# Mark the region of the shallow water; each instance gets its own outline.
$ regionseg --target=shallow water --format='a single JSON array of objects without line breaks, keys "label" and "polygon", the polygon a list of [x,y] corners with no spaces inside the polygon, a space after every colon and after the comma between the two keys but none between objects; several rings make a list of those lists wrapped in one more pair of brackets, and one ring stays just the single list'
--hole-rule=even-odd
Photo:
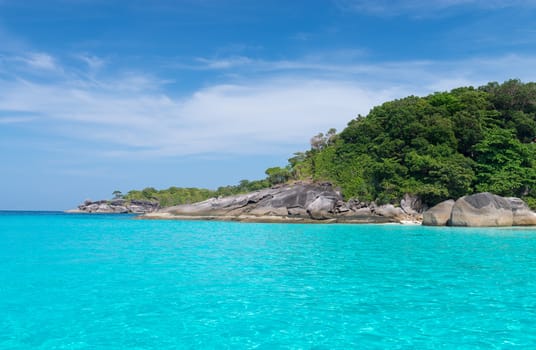
[{"label": "shallow water", "polygon": [[131,216],[92,215],[68,215],[53,213],[0,212],[0,349],[271,349],[424,348],[445,349],[536,348],[536,229],[458,229],[392,225],[345,225],[251,224],[222,222],[133,220]]}]

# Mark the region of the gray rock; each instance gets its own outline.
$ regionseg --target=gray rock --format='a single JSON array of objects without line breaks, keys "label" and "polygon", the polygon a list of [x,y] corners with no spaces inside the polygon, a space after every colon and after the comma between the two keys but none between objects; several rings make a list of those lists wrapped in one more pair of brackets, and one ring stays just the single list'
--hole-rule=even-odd
[{"label": "gray rock", "polygon": [[86,206],[86,210],[91,213],[94,212],[96,212],[99,208],[99,204],[95,204],[97,203],[93,204],[90,204]]},{"label": "gray rock", "polygon": [[387,204],[385,205],[377,206],[374,210],[376,214],[384,217],[391,218],[398,220],[404,220],[406,217],[406,213],[399,207],[395,207],[395,206],[391,204]]},{"label": "gray rock", "polygon": [[119,206],[112,206],[111,208],[113,211],[113,213],[128,213],[129,211],[127,207],[125,206],[121,206],[117,205]]},{"label": "gray rock", "polygon": [[469,226],[473,227],[488,226],[513,226],[513,213],[512,206],[507,199],[487,192],[467,196],[462,197],[456,201],[452,209],[450,223],[453,226]]},{"label": "gray rock", "polygon": [[133,200],[129,202],[123,199],[116,199],[111,201],[101,200],[93,202],[87,200],[82,204],[78,206],[78,209],[66,211],[72,213],[135,213],[140,214],[153,212],[160,208],[158,202],[138,200]]},{"label": "gray rock", "polygon": [[126,200],[122,199],[114,199],[109,202],[111,206],[124,206],[126,204]]},{"label": "gray rock", "polygon": [[306,209],[299,207],[289,207],[291,208],[287,208],[287,214],[290,216],[307,217],[308,215]]},{"label": "gray rock", "polygon": [[308,205],[306,209],[311,218],[319,220],[326,219],[333,217],[333,213],[336,203],[336,199],[322,196],[319,196],[312,202]]},{"label": "gray rock", "polygon": [[422,225],[433,226],[443,226],[447,225],[449,221],[451,216],[452,208],[455,202],[454,200],[448,200],[442,202],[431,208],[423,213],[423,218]]},{"label": "gray rock", "polygon": [[[274,207],[269,206],[265,207],[259,207],[255,208],[250,211],[249,212],[250,215],[261,216],[286,216],[288,215],[288,211],[286,207]],[[243,212],[238,212],[237,215],[243,214]],[[227,213],[230,214],[235,214],[233,213]]]},{"label": "gray rock", "polygon": [[415,215],[419,214],[423,212],[425,208],[420,197],[406,193],[400,202],[400,206],[404,212],[410,215]]},{"label": "gray rock", "polygon": [[343,201],[342,200],[338,200],[335,204],[335,209],[334,209],[336,213],[346,213],[350,211],[350,209],[347,204]]},{"label": "gray rock", "polygon": [[[342,196],[328,184],[318,184],[297,183],[288,185],[282,185],[245,194],[219,198],[213,198],[202,202],[185,205],[180,205],[162,209],[158,212],[181,216],[233,216],[237,217],[242,215],[257,216],[289,216],[312,217],[318,219],[328,217],[327,212],[333,213],[335,204],[342,201]],[[312,203],[318,200],[318,198],[325,198],[320,200],[311,207]],[[323,203],[321,209],[316,208],[321,203]],[[326,204],[328,206],[327,210],[323,209]],[[313,213],[314,217],[309,214]]]},{"label": "gray rock", "polygon": [[110,206],[109,204],[105,203],[100,203],[102,204],[98,204],[98,208],[97,208],[96,212],[101,213],[106,213],[113,212],[113,210]]},{"label": "gray rock", "polygon": [[128,212],[131,213],[138,214],[142,214],[146,212],[144,207],[136,205],[131,205],[129,206],[128,207]]},{"label": "gray rock", "polygon": [[353,217],[354,216],[361,217],[368,216],[372,216],[373,214],[370,208],[366,207],[362,207],[352,212]]},{"label": "gray rock", "polygon": [[509,201],[512,208],[513,216],[513,226],[529,226],[536,225],[536,213],[533,212],[524,201],[519,198],[513,197],[506,197],[505,199]]}]

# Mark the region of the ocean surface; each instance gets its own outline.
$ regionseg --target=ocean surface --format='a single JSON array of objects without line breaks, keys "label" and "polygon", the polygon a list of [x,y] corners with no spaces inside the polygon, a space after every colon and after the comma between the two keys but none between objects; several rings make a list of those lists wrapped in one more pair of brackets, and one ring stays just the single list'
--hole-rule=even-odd
[{"label": "ocean surface", "polygon": [[536,349],[536,229],[458,229],[395,225],[334,225],[264,224],[188,221],[144,221],[125,215],[67,215],[59,213],[19,212],[0,212],[0,349],[402,349]]}]

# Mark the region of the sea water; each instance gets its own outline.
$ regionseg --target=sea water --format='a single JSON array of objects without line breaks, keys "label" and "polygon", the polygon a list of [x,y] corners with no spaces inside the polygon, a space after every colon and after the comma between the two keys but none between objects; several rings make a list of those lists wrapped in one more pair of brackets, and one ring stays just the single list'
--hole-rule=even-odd
[{"label": "sea water", "polygon": [[489,229],[433,228],[398,225],[340,225],[262,224],[194,221],[141,221],[127,215],[68,215],[57,213],[2,212],[0,216],[0,349],[347,349],[351,348],[406,349],[485,349],[536,348],[536,229]]}]

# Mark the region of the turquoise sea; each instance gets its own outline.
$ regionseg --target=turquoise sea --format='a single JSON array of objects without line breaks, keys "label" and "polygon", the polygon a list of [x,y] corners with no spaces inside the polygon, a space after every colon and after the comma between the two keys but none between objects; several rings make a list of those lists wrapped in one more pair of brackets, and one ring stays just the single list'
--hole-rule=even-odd
[{"label": "turquoise sea", "polygon": [[154,221],[136,220],[127,215],[67,215],[59,213],[22,212],[0,212],[0,349],[364,349],[485,349],[536,348],[536,229],[457,229],[394,225],[340,225],[260,224],[190,221]]}]

